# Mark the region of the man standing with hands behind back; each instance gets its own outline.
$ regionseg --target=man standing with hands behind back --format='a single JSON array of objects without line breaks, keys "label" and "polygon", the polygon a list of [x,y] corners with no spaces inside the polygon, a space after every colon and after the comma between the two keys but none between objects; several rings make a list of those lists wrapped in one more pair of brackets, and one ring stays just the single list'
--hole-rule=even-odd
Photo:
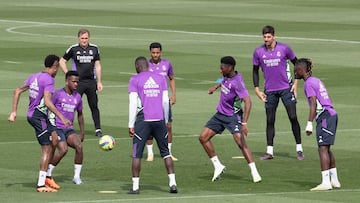
[{"label": "man standing with hands behind back", "polygon": [[100,53],[98,48],[96,45],[89,43],[90,37],[90,31],[86,29],[80,29],[78,32],[78,44],[74,44],[67,49],[64,55],[60,60],[60,66],[65,74],[68,70],[66,63],[68,60],[72,59],[72,70],[78,71],[80,80],[78,84],[77,91],[81,96],[85,93],[87,97],[88,103],[91,110],[92,116],[94,122],[95,128],[95,136],[101,137],[103,134],[101,129],[100,118],[100,114],[98,106],[98,97],[97,92],[103,90],[102,81],[102,76],[100,58]]}]

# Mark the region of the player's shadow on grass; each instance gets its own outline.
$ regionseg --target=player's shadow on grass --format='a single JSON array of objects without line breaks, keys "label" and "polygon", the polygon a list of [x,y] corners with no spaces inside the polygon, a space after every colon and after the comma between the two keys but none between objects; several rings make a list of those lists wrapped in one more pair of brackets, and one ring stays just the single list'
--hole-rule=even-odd
[{"label": "player's shadow on grass", "polygon": [[[145,185],[140,185],[139,192],[140,190],[140,194],[143,192],[147,192],[147,193],[152,191],[169,192],[168,188],[167,190],[163,189],[163,187],[161,187],[158,185],[149,185],[143,184]],[[132,184],[126,184],[121,188],[125,191],[127,191],[124,193],[128,193],[128,191],[132,188]]]},{"label": "player's shadow on grass", "polygon": [[319,183],[314,181],[312,182],[308,181],[294,180],[289,181],[291,180],[285,182],[289,182],[291,184],[295,184],[301,186],[303,188],[307,188],[309,189],[314,187]]},{"label": "player's shadow on grass", "polygon": [[[285,158],[289,158],[293,159],[296,158],[296,153],[294,152],[293,154],[286,152],[276,152],[274,155],[274,159],[276,159],[278,157]],[[255,161],[255,162],[260,160],[260,156],[261,158],[264,154],[264,152],[253,152],[253,157]]]}]

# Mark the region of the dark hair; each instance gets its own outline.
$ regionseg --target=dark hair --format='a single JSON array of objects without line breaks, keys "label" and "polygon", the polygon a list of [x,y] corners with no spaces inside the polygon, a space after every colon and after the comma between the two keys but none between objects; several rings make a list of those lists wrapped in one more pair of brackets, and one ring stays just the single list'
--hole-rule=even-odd
[{"label": "dark hair", "polygon": [[296,69],[297,68],[301,67],[306,68],[306,72],[310,74],[310,75],[312,74],[313,64],[311,60],[312,59],[306,58],[301,58],[297,60],[295,64]]},{"label": "dark hair", "polygon": [[146,57],[142,56],[140,56],[136,58],[135,61],[135,66],[137,73],[139,73],[148,69],[148,63]]},{"label": "dark hair", "polygon": [[265,34],[267,34],[275,35],[275,28],[273,26],[267,25],[263,27],[262,32],[263,36]]},{"label": "dark hair", "polygon": [[225,56],[221,58],[220,62],[223,64],[232,65],[234,68],[236,64],[236,63],[235,59],[231,56]]},{"label": "dark hair", "polygon": [[60,59],[57,55],[51,54],[52,55],[48,55],[45,59],[44,62],[44,66],[47,68],[49,68],[53,66],[56,61],[59,62],[59,58]]},{"label": "dark hair", "polygon": [[150,50],[154,48],[159,48],[161,52],[162,48],[162,45],[158,42],[154,42],[150,44],[149,48]]},{"label": "dark hair", "polygon": [[74,76],[79,77],[79,73],[77,71],[73,70],[70,70],[66,73],[65,78],[66,79],[67,79],[71,77],[72,76]]},{"label": "dark hair", "polygon": [[90,35],[90,31],[88,29],[82,28],[78,31],[78,37],[80,37],[80,35],[87,33],[88,33],[89,37]]}]

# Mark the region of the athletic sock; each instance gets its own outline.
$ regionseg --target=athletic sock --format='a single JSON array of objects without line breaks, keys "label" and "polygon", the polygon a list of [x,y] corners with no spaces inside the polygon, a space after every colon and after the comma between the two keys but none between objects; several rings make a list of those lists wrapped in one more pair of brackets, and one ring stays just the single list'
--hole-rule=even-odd
[{"label": "athletic sock", "polygon": [[176,185],[175,175],[173,172],[172,174],[168,174],[169,180],[169,186],[171,187],[173,185],[177,186]]},{"label": "athletic sock", "polygon": [[222,166],[222,165],[220,161],[217,156],[213,156],[215,157],[210,158],[213,164],[214,168],[218,168]]},{"label": "athletic sock", "polygon": [[298,152],[299,151],[303,152],[302,144],[296,144],[296,151]]},{"label": "athletic sock", "polygon": [[149,145],[146,145],[147,149],[148,155],[153,155],[153,144]]},{"label": "athletic sock", "polygon": [[336,168],[332,168],[328,171],[330,172],[330,177],[332,181],[337,182],[338,182],[337,169]]},{"label": "athletic sock", "polygon": [[267,146],[267,152],[265,153],[273,155],[273,146]]},{"label": "athletic sock", "polygon": [[47,172],[46,176],[51,177],[52,176],[52,172],[56,166],[52,165],[54,164],[50,164],[49,163]]},{"label": "athletic sock", "polygon": [[135,191],[139,189],[139,177],[132,177],[133,187],[132,186],[133,191]]},{"label": "athletic sock", "polygon": [[47,172],[45,171],[39,171],[39,174],[37,186],[44,186],[45,185],[45,181]]},{"label": "athletic sock", "polygon": [[331,170],[325,170],[321,172],[322,174],[322,184],[330,184],[330,172],[329,171]]},{"label": "athletic sock", "polygon": [[258,175],[258,173],[255,162],[250,163],[248,164],[250,168],[251,172],[251,174]]},{"label": "athletic sock", "polygon": [[74,164],[74,178],[80,178],[81,168],[82,170],[82,164]]}]

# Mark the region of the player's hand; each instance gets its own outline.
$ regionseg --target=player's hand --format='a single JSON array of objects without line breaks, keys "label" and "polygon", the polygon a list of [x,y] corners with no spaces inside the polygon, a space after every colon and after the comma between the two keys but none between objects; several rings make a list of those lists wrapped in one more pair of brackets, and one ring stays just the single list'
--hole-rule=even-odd
[{"label": "player's hand", "polygon": [[82,143],[84,141],[84,137],[85,137],[84,133],[80,133],[79,137]]},{"label": "player's hand", "polygon": [[215,92],[217,88],[214,86],[212,88],[211,86],[208,90],[208,94],[213,94],[213,92]]},{"label": "player's hand", "polygon": [[170,104],[173,105],[176,103],[176,97],[177,96],[173,95],[170,97]]},{"label": "player's hand", "polygon": [[256,94],[260,100],[264,101],[262,102],[267,102],[267,97],[265,93],[260,91],[256,92]]},{"label": "player's hand", "polygon": [[64,118],[61,119],[61,120],[66,127],[71,126],[72,125],[71,121],[64,117]]},{"label": "player's hand", "polygon": [[16,112],[13,112],[9,115],[8,120],[10,122],[14,122],[16,119]]},{"label": "player's hand", "polygon": [[103,86],[101,82],[98,82],[97,85],[97,91],[100,92],[103,90]]},{"label": "player's hand", "polygon": [[135,128],[129,128],[129,137],[134,137],[135,132],[134,129]]},{"label": "player's hand", "polygon": [[242,126],[242,130],[241,134],[243,134],[245,136],[249,135],[248,134],[248,129],[247,124],[243,124]]},{"label": "player's hand", "polygon": [[308,121],[307,123],[306,130],[305,128],[306,133],[308,136],[312,134],[313,128],[312,122],[310,121]]}]

